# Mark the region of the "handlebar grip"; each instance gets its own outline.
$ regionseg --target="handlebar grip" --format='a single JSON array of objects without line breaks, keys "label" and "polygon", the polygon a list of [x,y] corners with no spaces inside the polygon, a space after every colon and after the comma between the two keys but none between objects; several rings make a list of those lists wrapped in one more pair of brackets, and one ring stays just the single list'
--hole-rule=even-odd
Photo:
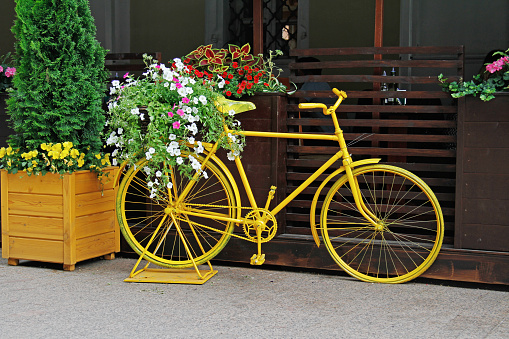
[{"label": "handlebar grip", "polygon": [[339,97],[343,97],[341,98],[346,99],[347,97],[347,96],[346,92],[338,90],[339,89],[333,88],[332,91]]},{"label": "handlebar grip", "polygon": [[327,109],[326,105],[321,103],[299,103],[299,108],[304,109],[309,109],[316,108]]}]

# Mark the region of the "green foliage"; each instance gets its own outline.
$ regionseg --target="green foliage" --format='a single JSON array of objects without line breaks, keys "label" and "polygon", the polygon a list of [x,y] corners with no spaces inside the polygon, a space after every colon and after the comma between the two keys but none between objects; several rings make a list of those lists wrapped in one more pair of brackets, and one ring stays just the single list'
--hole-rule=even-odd
[{"label": "green foliage", "polygon": [[493,55],[502,55],[499,59],[491,63],[485,64],[485,71],[481,74],[475,75],[471,81],[447,82],[448,79],[441,74],[437,77],[441,84],[443,91],[451,93],[452,98],[458,98],[467,95],[479,96],[480,99],[484,101],[488,101],[495,98],[494,93],[498,91],[505,91],[509,90],[509,49],[505,52],[497,52]]},{"label": "green foliage", "polygon": [[106,52],[95,38],[95,26],[90,11],[87,0],[16,0],[16,10],[17,18],[12,30],[16,38],[16,54],[15,58],[17,70],[8,102],[8,111],[11,117],[10,121],[15,132],[9,139],[9,144],[20,153],[36,150],[41,144],[70,142],[79,150],[88,154],[96,154],[101,150],[102,144],[100,137],[105,121],[104,113],[101,107],[105,89],[105,81],[108,75],[104,67],[104,59]]}]

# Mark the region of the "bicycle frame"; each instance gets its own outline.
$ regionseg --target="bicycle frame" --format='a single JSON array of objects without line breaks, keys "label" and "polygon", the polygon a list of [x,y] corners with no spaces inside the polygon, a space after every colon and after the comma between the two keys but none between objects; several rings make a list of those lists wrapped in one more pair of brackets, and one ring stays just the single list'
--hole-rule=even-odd
[{"label": "bicycle frame", "polygon": [[[364,165],[378,163],[381,159],[366,159],[353,162],[347,148],[343,133],[339,125],[335,111],[346,95],[338,91],[339,98],[335,105],[327,109],[324,113],[331,116],[335,127],[335,134],[313,134],[246,131],[238,132],[228,129],[225,125],[223,136],[236,133],[249,137],[274,138],[301,139],[331,141],[337,141],[341,149],[333,155],[290,194],[276,206],[272,209],[268,210],[271,197],[270,193],[264,208],[274,217],[332,165],[341,159],[342,161],[342,166],[327,177],[317,190],[314,196],[310,216],[310,222],[313,237],[318,247],[320,245],[320,241],[317,230],[314,216],[315,216],[316,203],[320,192],[327,182],[341,173],[346,172],[354,197],[357,208],[367,221],[374,227],[378,227],[378,219],[364,204],[361,195],[358,184],[352,173],[353,168]],[[257,210],[259,209],[246,174],[240,157],[235,157],[234,161],[252,210]],[[240,216],[237,218],[232,218],[222,217],[215,215],[207,215],[207,213],[202,211],[198,212],[187,211],[188,214],[203,217],[210,217],[227,222],[232,222],[236,224],[242,224],[248,221]],[[209,161],[211,156],[215,154],[219,143],[207,146],[209,153],[202,165],[203,167]],[[181,194],[178,203],[188,194],[192,187],[192,180]],[[232,187],[237,195],[240,196],[240,191],[235,181],[231,180]],[[309,108],[323,107],[316,104],[310,104]],[[259,254],[261,254],[260,239],[258,242]]]}]

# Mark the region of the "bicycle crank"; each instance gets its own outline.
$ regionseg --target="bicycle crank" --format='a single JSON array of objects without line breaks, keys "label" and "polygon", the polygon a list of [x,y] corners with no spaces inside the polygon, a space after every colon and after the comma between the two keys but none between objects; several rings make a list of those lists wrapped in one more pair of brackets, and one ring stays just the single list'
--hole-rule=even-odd
[{"label": "bicycle crank", "polygon": [[261,230],[260,239],[262,244],[269,241],[275,236],[277,229],[277,222],[274,216],[268,211],[264,209],[254,209],[247,214],[244,221],[243,225],[243,229],[246,236],[250,241],[254,242],[258,242],[257,229],[260,228]]}]

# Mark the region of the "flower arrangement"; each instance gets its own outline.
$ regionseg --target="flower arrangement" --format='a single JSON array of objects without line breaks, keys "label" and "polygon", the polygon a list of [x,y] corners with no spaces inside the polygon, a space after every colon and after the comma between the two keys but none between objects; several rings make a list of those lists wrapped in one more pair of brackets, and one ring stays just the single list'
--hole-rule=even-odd
[{"label": "flower arrangement", "polygon": [[214,89],[226,97],[235,97],[239,98],[243,95],[252,95],[258,92],[285,92],[286,88],[283,84],[278,81],[278,76],[281,74],[282,70],[276,66],[272,59],[277,56],[282,55],[282,51],[278,50],[269,52],[269,57],[265,60],[261,54],[257,56],[250,54],[250,45],[246,44],[241,47],[230,44],[228,49],[214,49],[211,45],[201,46],[184,57],[182,59],[184,63],[193,74],[198,78],[207,79],[212,82]]},{"label": "flower arrangement", "polygon": [[485,71],[479,74],[475,75],[471,81],[447,82],[447,78],[444,78],[441,73],[438,78],[442,85],[443,90],[451,93],[452,98],[458,98],[467,95],[479,96],[480,99],[484,101],[488,101],[494,98],[494,93],[500,91],[509,90],[509,49],[504,52],[500,51],[494,53],[494,56],[498,55],[502,56],[494,61],[485,65]]},{"label": "flower arrangement", "polygon": [[244,146],[244,139],[238,135],[223,135],[223,121],[233,130],[240,130],[240,123],[234,119],[234,111],[224,114],[218,111],[215,104],[220,97],[212,88],[214,84],[208,77],[204,78],[198,76],[178,58],[174,59],[171,67],[156,63],[151,57],[145,55],[146,71],[142,77],[137,79],[126,73],[124,82],[113,81],[110,90],[111,99],[109,105],[107,125],[106,144],[113,147],[112,160],[113,165],[125,161],[132,166],[145,157],[148,161],[144,168],[149,178],[147,184],[151,189],[153,198],[157,198],[158,192],[171,187],[170,174],[163,169],[176,168],[181,174],[191,177],[196,173],[207,176],[197,159],[205,150],[204,143],[219,140],[219,146],[227,149],[229,158],[239,155]]},{"label": "flower arrangement", "polygon": [[62,143],[43,143],[38,148],[28,151],[23,151],[20,149],[14,149],[10,146],[6,148],[4,147],[0,148],[0,161],[1,167],[11,173],[17,173],[20,169],[26,171],[28,175],[37,174],[45,174],[49,172],[62,174],[69,173],[85,168],[85,164],[88,164],[86,168],[99,173],[101,168],[111,165],[109,158],[109,154],[95,153],[84,153],[75,148],[72,142],[64,142]]},{"label": "flower arrangement", "polygon": [[5,92],[8,87],[9,89],[12,85],[12,81],[13,77],[16,73],[16,68],[14,67],[9,67],[9,65],[7,62],[10,56],[10,52],[4,56],[0,57],[0,93]]}]

